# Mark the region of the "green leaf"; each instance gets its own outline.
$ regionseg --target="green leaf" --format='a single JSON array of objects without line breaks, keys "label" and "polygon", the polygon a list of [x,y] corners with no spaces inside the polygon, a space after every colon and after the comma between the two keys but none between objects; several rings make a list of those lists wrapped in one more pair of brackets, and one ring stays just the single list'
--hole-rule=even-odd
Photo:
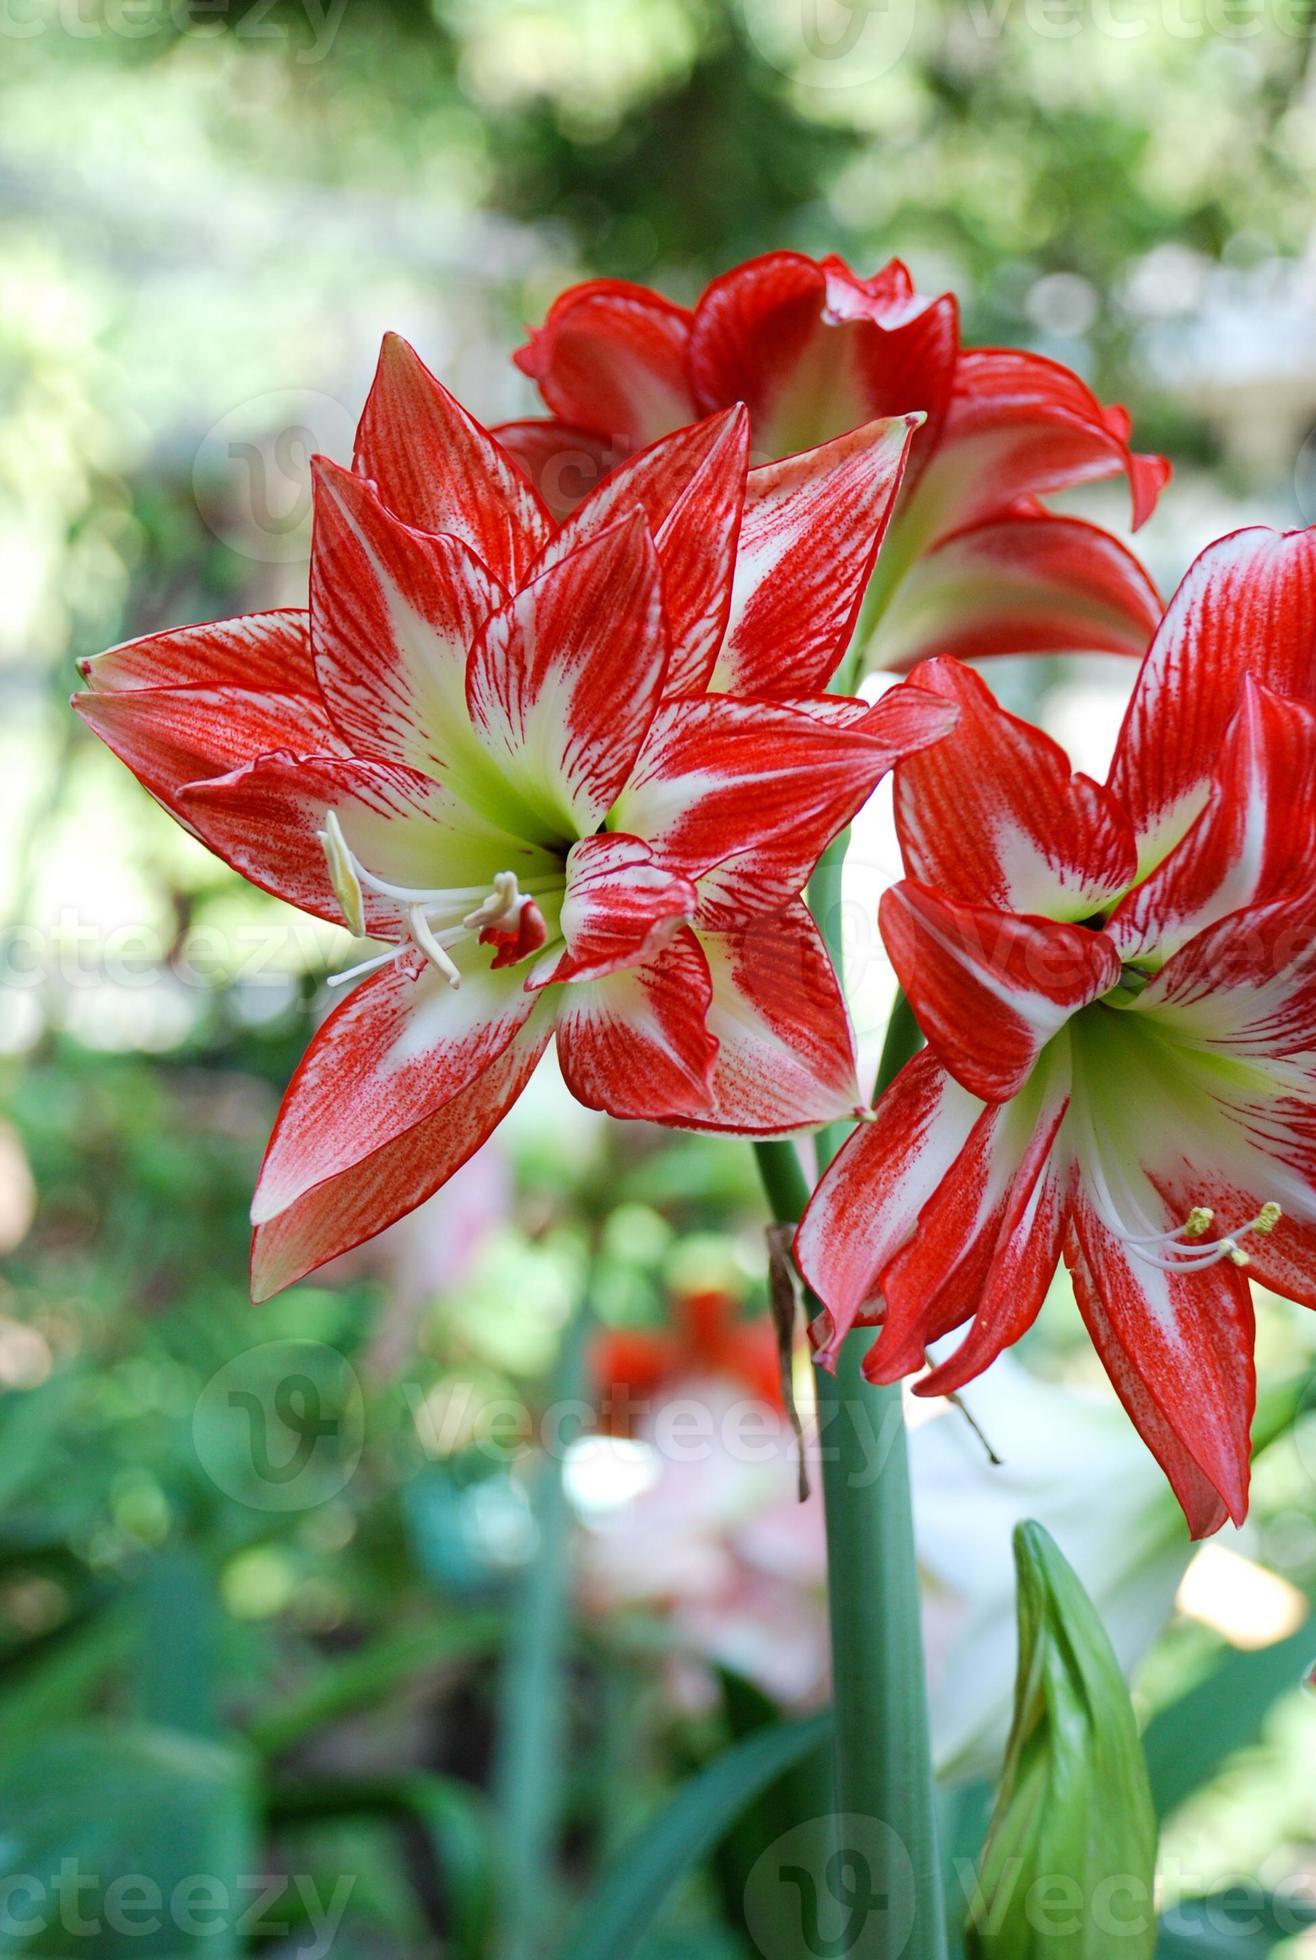
[{"label": "green leaf", "polygon": [[500,1614],[482,1612],[423,1622],[380,1637],[358,1652],[326,1662],[305,1689],[285,1696],[278,1705],[255,1718],[248,1728],[248,1741],[260,1755],[270,1757],[284,1753],[320,1729],[360,1709],[377,1705],[403,1684],[430,1671],[482,1658],[496,1649],[505,1625]]},{"label": "green leaf", "polygon": [[495,1863],[495,1840],[489,1803],[478,1790],[456,1779],[430,1772],[412,1771],[393,1777],[335,1778],[331,1781],[303,1781],[279,1785],[269,1794],[270,1811],[282,1823],[375,1816],[412,1818],[423,1828],[443,1880],[453,1960],[475,1960],[486,1951],[493,1915]]},{"label": "green leaf", "polygon": [[1157,1816],[1163,1817],[1208,1781],[1232,1754],[1258,1740],[1267,1713],[1280,1696],[1298,1687],[1316,1651],[1316,1630],[1309,1619],[1299,1631],[1265,1649],[1230,1653],[1215,1669],[1177,1701],[1157,1713],[1147,1727],[1143,1743]]},{"label": "green leaf", "polygon": [[246,1755],[225,1746],[173,1732],[117,1723],[99,1723],[54,1735],[7,1766],[0,1798],[0,1868],[12,1877],[0,1942],[0,1953],[64,1955],[78,1945],[101,1956],[140,1955],[145,1960],[188,1960],[201,1953],[213,1960],[234,1960],[243,1947],[237,1924],[252,1901],[243,1884],[256,1869],[253,1794]]},{"label": "green leaf", "polygon": [[1150,1960],[1157,1933],[1152,1903],[1157,1831],[1142,1750],[1128,1690],[1102,1623],[1076,1576],[1042,1526],[1028,1521],[1015,1530],[1019,1639],[1014,1716],[1002,1777],[966,1930],[966,1950],[973,1960]]},{"label": "green leaf", "polygon": [[586,1903],[571,1934],[562,1947],[560,1960],[627,1960],[653,1930],[674,1888],[716,1845],[748,1805],[786,1771],[805,1759],[830,1733],[830,1714],[759,1730],[731,1748],[678,1791],[668,1805],[621,1852]]},{"label": "green leaf", "polygon": [[1265,1960],[1279,1941],[1291,1939],[1316,1922],[1316,1906],[1270,1893],[1244,1897],[1238,1891],[1183,1901],[1163,1916],[1155,1960]]}]

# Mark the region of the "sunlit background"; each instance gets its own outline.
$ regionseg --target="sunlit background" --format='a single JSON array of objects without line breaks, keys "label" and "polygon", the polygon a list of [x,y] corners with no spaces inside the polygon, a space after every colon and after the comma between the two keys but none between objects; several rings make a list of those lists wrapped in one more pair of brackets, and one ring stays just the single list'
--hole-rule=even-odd
[{"label": "sunlit background", "polygon": [[[36,1881],[0,1912],[0,1952],[508,1957],[570,1950],[572,1915],[632,1831],[732,1735],[827,1700],[819,1497],[801,1505],[767,1320],[763,1213],[744,1146],[603,1124],[571,1103],[547,1063],[503,1130],[436,1201],[368,1248],[257,1311],[245,1302],[246,1202],[279,1094],[316,1020],[341,936],[257,895],[183,836],[66,710],[78,658],[146,630],[304,599],[312,450],[345,460],[382,331],[397,328],[483,420],[534,410],[508,355],[562,284],[595,272],[645,280],[684,300],[733,260],[779,245],[842,253],[862,272],[899,252],[925,291],[956,290],[969,342],[1028,344],[1063,360],[1133,411],[1139,445],[1171,454],[1177,479],[1139,545],[1165,590],[1204,542],[1243,523],[1316,521],[1316,97],[1310,0],[892,0],[867,12],[827,0],[197,0],[0,0],[0,875],[6,923],[0,1003],[0,1871]],[[936,1729],[950,1849],[972,1858],[1008,1719],[1014,1627],[1008,1531],[1025,1514],[1047,1521],[1097,1600],[1133,1677],[1161,1808],[1166,1908],[1249,1879],[1246,1944],[1209,1945],[1191,1906],[1165,1921],[1165,1954],[1298,1952],[1316,1896],[1316,1703],[1300,1686],[1316,1651],[1316,1416],[1307,1415],[1316,1319],[1263,1300],[1254,1523],[1192,1559],[1176,1508],[1100,1379],[1062,1279],[1033,1334],[965,1399],[999,1466],[958,1411],[934,1407],[913,1437]],[[745,1912],[763,1847],[826,1803],[818,1763],[779,1784],[673,1894],[646,1960],[755,1956]],[[1001,663],[997,684],[1099,770],[1113,741],[1129,670],[1116,661]],[[871,1050],[890,988],[873,927],[874,893],[895,863],[881,808],[861,828],[846,905],[857,1023]],[[202,1875],[242,1907],[135,1912],[103,1895],[131,1874],[162,1893]],[[96,1934],[71,1934],[54,1875],[71,1859],[100,1886],[79,1895]],[[1080,506],[1119,527],[1125,504],[1105,489]]]}]

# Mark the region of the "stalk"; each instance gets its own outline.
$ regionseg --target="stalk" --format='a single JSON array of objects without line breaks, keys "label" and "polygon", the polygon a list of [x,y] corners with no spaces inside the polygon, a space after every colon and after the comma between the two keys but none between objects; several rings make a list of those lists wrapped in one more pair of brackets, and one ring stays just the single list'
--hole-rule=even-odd
[{"label": "stalk", "polygon": [[[886,1960],[893,1937],[912,1915],[905,1960],[944,1960],[947,1952],[907,1449],[900,1386],[871,1385],[861,1370],[872,1332],[860,1328],[844,1340],[834,1376],[819,1368],[816,1378],[828,1556],[828,1592],[834,1707],[835,1850],[848,1861],[837,1868],[848,1897],[870,1902],[846,1960]],[[756,1145],[761,1178],[776,1219],[798,1219],[807,1195],[806,1181],[792,1144]],[[841,973],[839,938],[843,837],[825,855],[810,886],[810,905]],[[889,1024],[877,1086],[879,1095],[918,1046],[918,1029],[902,995]],[[850,1125],[839,1123],[817,1137],[820,1172],[849,1133]],[[809,1296],[807,1310],[816,1314],[821,1303]]]}]

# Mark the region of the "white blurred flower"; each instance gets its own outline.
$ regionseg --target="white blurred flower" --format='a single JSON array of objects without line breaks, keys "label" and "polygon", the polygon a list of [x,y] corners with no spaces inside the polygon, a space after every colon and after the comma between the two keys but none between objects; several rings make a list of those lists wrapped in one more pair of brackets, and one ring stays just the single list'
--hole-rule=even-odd
[{"label": "white blurred flower", "polygon": [[[1019,1519],[1035,1518],[1049,1529],[1095,1601],[1126,1673],[1136,1665],[1168,1622],[1193,1549],[1163,1476],[1116,1405],[1038,1380],[1007,1355],[966,1392],[965,1403],[1003,1461],[995,1465],[961,1413],[948,1403],[920,1404],[910,1441],[937,1773],[952,1780],[995,1772],[1011,1720],[1016,1645],[1011,1532]],[[568,1469],[568,1485],[581,1520],[580,1585],[586,1610],[603,1615],[640,1607],[667,1619],[681,1663],[672,1679],[683,1696],[712,1692],[707,1668],[718,1664],[742,1673],[787,1708],[819,1706],[828,1694],[824,1538],[818,1465],[811,1466],[812,1497],[797,1502],[795,1442],[783,1417],[724,1379],[673,1380],[632,1438],[590,1437]],[[677,1403],[701,1415],[684,1423],[679,1451],[661,1438],[663,1411]],[[608,1451],[626,1452],[612,1474]],[[642,1476],[637,1474],[636,1449],[646,1453]]]}]

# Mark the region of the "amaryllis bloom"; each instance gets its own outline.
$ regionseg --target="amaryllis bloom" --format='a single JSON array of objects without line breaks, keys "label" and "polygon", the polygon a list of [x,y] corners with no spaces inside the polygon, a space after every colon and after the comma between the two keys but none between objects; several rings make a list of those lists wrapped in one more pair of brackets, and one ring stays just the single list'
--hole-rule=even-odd
[{"label": "amaryllis bloom", "polygon": [[1046,511],[1039,498],[1118,473],[1129,479],[1135,528],[1149,515],[1169,471],[1164,459],[1132,452],[1126,411],[1102,405],[1070,369],[1018,349],[963,349],[954,296],[922,297],[899,260],[862,280],[840,260],[778,251],[734,268],[714,281],[690,311],[639,285],[598,279],[565,291],[515,359],[537,385],[554,419],[508,424],[500,433],[547,496],[564,509],[613,462],[671,430],[739,401],[750,411],[756,464],[803,450],[875,418],[920,410],[925,416],[865,613],[868,664],[901,669],[932,653],[969,658],[987,654],[1097,650],[1142,654],[1160,616],[1158,595],[1136,558],[1099,526]]},{"label": "amaryllis bloom", "polygon": [[[915,689],[873,706],[807,692],[847,628],[909,440],[905,423],[859,433],[747,499],[743,416],[734,410],[640,457],[560,530],[497,443],[395,342],[389,344],[360,429],[356,472],[317,461],[309,612],[262,615],[153,636],[91,661],[79,711],[184,825],[257,886],[385,946],[335,978],[363,981],[323,1024],[286,1094],[256,1189],[253,1291],[261,1298],[380,1229],[430,1195],[494,1128],[555,1034],[564,1078],[581,1101],[616,1115],[754,1134],[777,1134],[828,1120],[857,1099],[850,1031],[835,976],[799,895],[818,856],[900,754],[945,732],[954,706]],[[779,675],[799,656],[800,698],[759,703],[708,689],[720,670],[738,676],[759,647]],[[813,529],[857,539],[834,570]]]},{"label": "amaryllis bloom", "polygon": [[638,1419],[651,1414],[656,1401],[676,1383],[715,1379],[739,1384],[755,1398],[778,1409],[781,1405],[781,1367],[775,1332],[765,1317],[742,1318],[735,1298],[718,1288],[679,1292],[671,1304],[671,1324],[661,1327],[622,1327],[605,1329],[592,1344],[590,1362],[599,1397],[601,1426],[616,1435],[630,1435]]},{"label": "amaryllis bloom", "polygon": [[1031,1325],[1062,1252],[1092,1339],[1130,1415],[1168,1474],[1196,1536],[1245,1515],[1255,1386],[1250,1276],[1291,1299],[1316,1306],[1316,603],[1316,530],[1286,536],[1254,528],[1208,548],[1180,586],[1140,673],[1106,786],[1076,774],[1052,740],[999,708],[978,676],[950,661],[924,664],[917,679],[960,706],[959,724],[942,745],[898,770],[894,805],[907,878],[883,895],[884,941],[927,1040],[822,1181],[798,1237],[799,1263],[829,1310],[821,1345],[827,1363],[853,1323],[882,1321],[865,1369],[884,1382],[919,1369],[928,1345],[970,1319],[966,1340],[918,1384],[918,1393],[942,1394],[968,1381]]}]

